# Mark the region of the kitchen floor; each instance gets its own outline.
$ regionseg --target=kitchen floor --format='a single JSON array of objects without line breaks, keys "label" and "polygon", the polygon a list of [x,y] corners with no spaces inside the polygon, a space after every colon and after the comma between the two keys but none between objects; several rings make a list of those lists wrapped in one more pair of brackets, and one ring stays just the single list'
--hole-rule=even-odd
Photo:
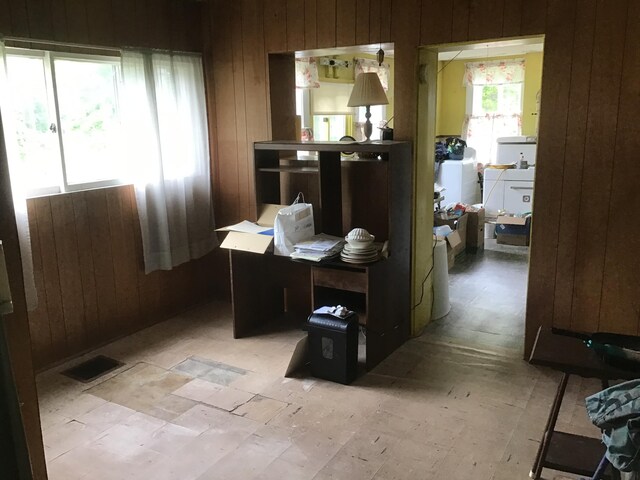
[{"label": "kitchen floor", "polygon": [[[422,336],[412,339],[371,372],[348,387],[312,378],[284,379],[283,375],[295,345],[305,333],[295,330],[274,332],[239,340],[232,340],[230,304],[211,303],[97,350],[127,364],[89,384],[83,384],[58,373],[81,359],[41,374],[38,378],[44,439],[50,480],[151,479],[155,480],[272,479],[365,479],[512,480],[527,479],[559,377],[558,373],[526,364],[521,357],[522,302],[507,293],[508,287],[518,282],[519,296],[524,295],[522,275],[526,262],[486,251],[481,258],[462,260],[451,274],[453,308],[449,316],[432,324]],[[598,437],[598,430],[588,422],[583,404],[584,396],[599,389],[596,382],[572,378],[559,419],[558,429]],[[544,479],[576,478],[547,471]],[[470,280],[484,272],[482,284]]]}]

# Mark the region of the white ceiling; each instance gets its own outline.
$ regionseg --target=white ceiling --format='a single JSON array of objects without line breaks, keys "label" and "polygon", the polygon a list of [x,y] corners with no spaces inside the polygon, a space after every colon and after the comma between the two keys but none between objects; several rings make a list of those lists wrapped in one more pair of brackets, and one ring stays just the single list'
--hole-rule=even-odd
[{"label": "white ceiling", "polygon": [[438,58],[439,61],[448,61],[455,58],[456,60],[479,59],[491,57],[521,55],[533,52],[543,52],[543,41],[539,38],[532,38],[530,39],[520,39],[513,41],[501,41],[495,42],[470,44],[444,47],[439,49]]}]

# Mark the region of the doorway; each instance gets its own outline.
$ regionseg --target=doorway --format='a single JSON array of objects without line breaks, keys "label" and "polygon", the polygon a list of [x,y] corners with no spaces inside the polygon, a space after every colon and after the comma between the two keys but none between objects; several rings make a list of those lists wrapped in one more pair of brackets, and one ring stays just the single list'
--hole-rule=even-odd
[{"label": "doorway", "polygon": [[[489,350],[523,351],[524,341],[530,234],[535,188],[535,170],[544,37],[527,37],[501,41],[424,47],[420,53],[418,163],[434,170],[425,176],[427,185],[418,184],[416,188],[434,188],[434,231],[446,243],[447,272],[434,272],[433,317],[425,332],[437,332],[439,337]],[[447,277],[448,292],[440,286]]]}]

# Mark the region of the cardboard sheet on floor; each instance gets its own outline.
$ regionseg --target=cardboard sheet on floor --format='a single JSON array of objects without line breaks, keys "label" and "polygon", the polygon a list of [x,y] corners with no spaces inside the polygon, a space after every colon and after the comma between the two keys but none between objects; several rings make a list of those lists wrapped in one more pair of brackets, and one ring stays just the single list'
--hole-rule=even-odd
[{"label": "cardboard sheet on floor", "polygon": [[284,375],[287,379],[296,376],[300,372],[306,369],[309,362],[309,355],[308,336],[303,337],[305,338],[300,339],[296,345]]}]

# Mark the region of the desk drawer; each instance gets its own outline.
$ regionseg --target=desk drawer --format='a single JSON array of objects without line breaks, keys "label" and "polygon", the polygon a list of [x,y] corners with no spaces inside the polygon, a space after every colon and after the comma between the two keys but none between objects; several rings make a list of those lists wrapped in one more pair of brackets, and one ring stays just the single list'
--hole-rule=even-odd
[{"label": "desk drawer", "polygon": [[312,267],[312,277],[313,285],[354,292],[367,293],[368,280],[367,279],[367,272],[358,272],[328,268]]}]

